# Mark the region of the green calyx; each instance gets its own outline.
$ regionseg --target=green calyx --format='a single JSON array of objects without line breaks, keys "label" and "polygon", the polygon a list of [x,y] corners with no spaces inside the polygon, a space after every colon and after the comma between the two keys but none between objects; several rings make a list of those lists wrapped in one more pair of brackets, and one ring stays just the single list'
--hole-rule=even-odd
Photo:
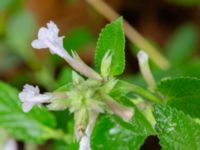
[{"label": "green calyx", "polygon": [[109,79],[106,81],[99,81],[91,79],[84,80],[81,76],[74,72],[73,73],[73,82],[72,84],[67,91],[62,90],[62,92],[65,92],[68,98],[55,100],[49,105],[48,104],[48,108],[52,110],[60,110],[67,109],[72,113],[74,113],[75,124],[76,128],[76,132],[78,132],[78,137],[82,136],[88,124],[89,120],[90,117],[93,112],[97,113],[97,114],[106,112],[113,113],[118,115],[123,118],[123,115],[120,116],[119,112],[115,112],[120,106],[120,111],[123,112],[123,109],[128,110],[116,101],[114,100],[110,100],[104,97],[110,97],[109,94],[112,90],[116,84],[118,80],[117,80],[113,78]]}]

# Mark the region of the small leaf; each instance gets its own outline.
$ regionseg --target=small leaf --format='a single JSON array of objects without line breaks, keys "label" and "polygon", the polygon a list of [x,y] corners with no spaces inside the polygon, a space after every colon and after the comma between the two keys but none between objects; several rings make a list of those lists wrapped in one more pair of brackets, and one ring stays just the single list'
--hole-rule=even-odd
[{"label": "small leaf", "polygon": [[102,30],[99,36],[98,42],[97,43],[95,60],[95,64],[98,70],[100,69],[102,60],[107,51],[109,51],[109,49],[112,53],[112,57],[111,70],[110,75],[114,76],[115,75],[119,75],[124,72],[123,71],[125,66],[125,51],[124,53],[125,45],[125,39],[123,29],[123,25],[122,18],[119,18],[108,25],[103,29]]},{"label": "small leaf", "polygon": [[18,94],[19,92],[17,90],[2,82],[0,82],[0,127],[3,128],[8,131],[11,135],[17,139],[27,141],[33,141],[39,143],[43,142],[48,139],[53,138],[58,138],[61,134],[58,130],[58,133],[54,128],[56,124],[54,118],[46,109],[42,108],[41,109],[36,107],[33,109],[28,113],[24,113],[22,110],[20,101],[18,98]]},{"label": "small leaf", "polygon": [[181,110],[185,113],[190,115],[193,117],[200,117],[200,79],[196,78],[185,77],[181,77],[179,78],[170,78],[162,80],[157,86],[159,91],[166,97],[167,103],[169,105],[173,107],[175,107],[179,110]]},{"label": "small leaf", "polygon": [[154,115],[157,123],[155,128],[156,128],[158,136],[159,137],[162,150],[200,150],[200,125],[195,122],[190,117],[186,115],[182,112],[177,110],[174,108],[170,108],[169,106],[165,107],[165,106],[156,105],[155,108]]}]

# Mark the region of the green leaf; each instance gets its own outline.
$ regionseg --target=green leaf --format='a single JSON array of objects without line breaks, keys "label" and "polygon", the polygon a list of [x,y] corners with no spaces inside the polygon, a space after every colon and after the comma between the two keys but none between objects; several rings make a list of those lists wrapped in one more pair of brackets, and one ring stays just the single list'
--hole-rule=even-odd
[{"label": "green leaf", "polygon": [[157,122],[156,126],[155,127],[157,131],[158,137],[159,137],[162,150],[200,150],[200,125],[195,122],[190,117],[186,115],[182,112],[177,110],[174,108],[167,107],[159,105],[156,105],[155,108],[154,115]]},{"label": "green leaf", "polygon": [[118,118],[118,120],[114,120],[110,117],[101,117],[96,124],[96,126],[93,132],[91,139],[91,145],[93,149],[103,150],[107,149],[112,150],[117,150],[132,149],[136,150],[140,148],[140,147],[144,142],[144,141],[149,134],[147,130],[146,132],[145,129],[141,130],[142,125],[134,124],[132,125],[124,122]]},{"label": "green leaf", "polygon": [[[103,116],[99,119],[98,120],[93,131],[93,133],[91,139],[91,145],[93,149],[102,150],[108,149],[111,150],[122,150],[126,149],[135,150],[139,149],[144,142],[144,141],[147,137],[148,136],[154,133],[154,131],[151,125],[146,119],[140,111],[135,107],[134,106],[135,113],[132,120],[129,122],[125,122],[120,118],[116,116]],[[124,100],[126,100],[125,97]]]},{"label": "green leaf", "polygon": [[187,60],[191,57],[194,51],[197,50],[198,35],[198,31],[196,27],[194,25],[190,24],[186,24],[177,29],[173,35],[169,40],[166,47],[166,50],[168,58],[169,59],[174,63],[179,63],[179,64]]},{"label": "green leaf", "polygon": [[33,109],[28,113],[24,113],[22,110],[20,101],[18,98],[18,94],[19,92],[17,90],[2,82],[0,82],[0,127],[6,129],[11,135],[17,139],[27,141],[33,141],[39,143],[43,142],[48,139],[53,138],[60,138],[61,135],[62,137],[62,133],[54,129],[55,125],[55,120],[53,116],[45,109],[44,108],[40,109],[36,107]]},{"label": "green leaf", "polygon": [[200,79],[196,78],[184,77],[181,77],[177,78],[170,78],[162,80],[158,85],[158,89],[166,98],[167,104],[178,109],[183,111],[183,112],[192,116],[193,117],[200,117]]},{"label": "green leaf", "polygon": [[125,51],[124,53],[125,45],[125,39],[123,29],[123,25],[122,18],[119,18],[106,26],[101,32],[97,43],[95,59],[95,64],[98,70],[99,69],[100,69],[102,59],[108,50],[111,50],[112,54],[112,58],[111,69],[110,75],[119,75],[124,72],[123,71],[125,67]]}]

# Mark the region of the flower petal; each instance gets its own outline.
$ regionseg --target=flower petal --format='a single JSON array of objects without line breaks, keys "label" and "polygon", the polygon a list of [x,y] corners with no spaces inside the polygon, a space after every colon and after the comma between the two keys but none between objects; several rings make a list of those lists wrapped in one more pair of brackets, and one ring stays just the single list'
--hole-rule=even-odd
[{"label": "flower petal", "polygon": [[82,137],[80,142],[79,149],[80,150],[91,150],[90,145],[90,138],[89,137],[85,135],[85,136]]},{"label": "flower petal", "polygon": [[63,47],[63,42],[64,36],[60,37],[59,37],[55,39],[56,44],[60,46],[62,49]]},{"label": "flower petal", "polygon": [[34,86],[28,84],[27,83],[24,87],[23,91],[28,92],[34,92],[34,95],[38,95],[40,92],[39,87],[37,86],[34,87]]},{"label": "flower petal", "polygon": [[40,40],[37,39],[33,41],[32,42],[31,44],[33,48],[38,49],[48,48],[48,46],[47,46]]},{"label": "flower petal", "polygon": [[44,103],[49,103],[51,98],[54,96],[50,93],[40,94],[40,91],[37,85],[36,87],[26,84],[23,89],[22,92],[19,93],[19,97],[22,102],[37,103],[37,104]]},{"label": "flower petal", "polygon": [[38,35],[38,39],[39,39],[43,41],[44,40],[51,39],[52,38],[52,34],[51,33],[47,28],[43,27],[42,26],[39,30]]},{"label": "flower petal", "polygon": [[22,105],[22,108],[24,112],[28,112],[32,109],[35,104],[35,103],[28,102],[24,102]]},{"label": "flower petal", "polygon": [[54,33],[56,35],[58,35],[59,30],[56,24],[52,21],[51,21],[48,23],[47,24],[48,29]]},{"label": "flower petal", "polygon": [[3,147],[3,150],[17,150],[18,148],[17,147],[17,143],[14,139],[10,139],[7,141],[6,142]]}]

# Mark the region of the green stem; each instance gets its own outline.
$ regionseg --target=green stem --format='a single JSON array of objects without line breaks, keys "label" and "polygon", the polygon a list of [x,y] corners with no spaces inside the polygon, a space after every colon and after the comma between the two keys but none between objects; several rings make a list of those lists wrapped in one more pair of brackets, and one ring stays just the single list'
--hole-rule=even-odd
[{"label": "green stem", "polygon": [[163,103],[162,100],[149,91],[146,90],[139,86],[132,84],[129,83],[121,80],[119,80],[115,87],[118,89],[116,90],[119,90],[126,94],[130,92],[133,92],[143,97],[152,102],[161,104]]}]

